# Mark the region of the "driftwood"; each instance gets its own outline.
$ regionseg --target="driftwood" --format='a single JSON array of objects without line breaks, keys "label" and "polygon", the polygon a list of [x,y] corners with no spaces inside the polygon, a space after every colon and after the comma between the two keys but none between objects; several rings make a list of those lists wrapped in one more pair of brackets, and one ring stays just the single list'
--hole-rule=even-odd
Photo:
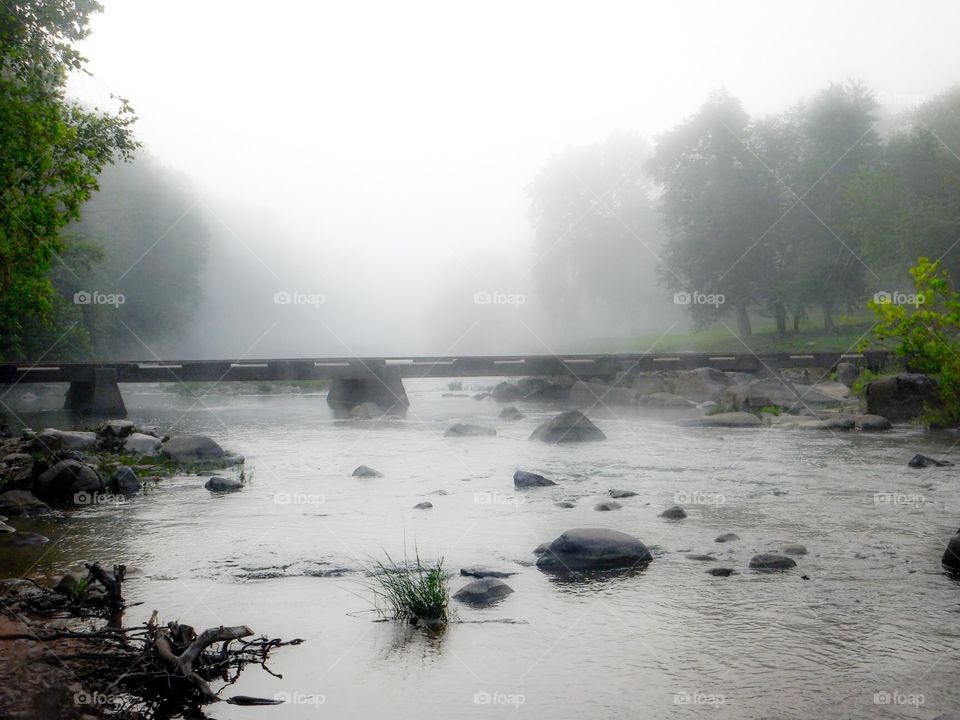
[{"label": "driftwood", "polygon": [[[285,641],[254,636],[254,631],[246,626],[209,628],[197,634],[191,626],[175,621],[161,626],[157,610],[146,624],[128,628],[113,622],[123,607],[122,587],[126,568],[118,564],[108,571],[96,563],[88,564],[89,580],[103,586],[107,593],[61,594],[33,583],[28,592],[0,597],[0,612],[22,623],[24,631],[0,636],[0,641],[18,639],[39,641],[54,652],[40,662],[55,662],[68,668],[88,693],[110,700],[83,710],[115,718],[155,718],[182,715],[202,717],[201,706],[222,701],[238,705],[269,705],[279,703],[276,699],[241,696],[222,698],[209,685],[217,679],[225,683],[219,692],[235,682],[246,665],[253,662],[279,679],[266,665],[269,653],[278,647],[301,644],[302,640]],[[43,621],[57,617],[102,618],[110,623],[88,631],[55,628]],[[218,650],[211,647],[222,642]]]}]

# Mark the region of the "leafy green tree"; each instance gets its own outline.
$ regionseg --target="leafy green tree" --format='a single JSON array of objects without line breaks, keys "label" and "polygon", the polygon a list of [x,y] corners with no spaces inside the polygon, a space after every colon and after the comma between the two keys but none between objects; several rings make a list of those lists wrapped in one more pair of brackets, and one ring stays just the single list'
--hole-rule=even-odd
[{"label": "leafy green tree", "polygon": [[61,230],[79,217],[80,208],[97,186],[97,176],[107,163],[129,157],[136,144],[130,127],[135,118],[127,102],[119,98],[119,110],[113,113],[87,109],[65,97],[65,84],[69,72],[83,70],[85,60],[71,45],[88,35],[90,15],[103,9],[94,0],[7,0],[0,4],[0,358],[38,357],[48,352],[62,354],[47,342],[51,333],[56,335],[65,312],[50,279],[49,271],[65,249]]}]

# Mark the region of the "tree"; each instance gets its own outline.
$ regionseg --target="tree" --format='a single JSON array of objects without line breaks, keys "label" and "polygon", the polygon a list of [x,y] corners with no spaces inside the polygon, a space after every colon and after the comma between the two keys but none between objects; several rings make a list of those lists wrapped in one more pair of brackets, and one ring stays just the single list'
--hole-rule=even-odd
[{"label": "tree", "polygon": [[529,217],[536,231],[534,277],[541,299],[556,320],[574,319],[583,297],[606,308],[613,318],[629,322],[637,317],[638,307],[652,298],[660,239],[654,202],[650,196],[650,185],[643,166],[649,155],[648,145],[640,136],[630,133],[614,133],[603,143],[569,148],[549,161],[527,189],[530,200]]},{"label": "tree", "polygon": [[58,311],[58,300],[49,275],[52,264],[65,250],[61,229],[79,217],[80,208],[97,186],[97,176],[107,163],[128,158],[136,145],[130,126],[136,120],[127,102],[121,98],[116,113],[87,109],[65,97],[67,73],[84,69],[85,60],[70,44],[87,37],[90,15],[103,9],[94,0],[8,0],[0,5],[0,358],[38,357],[53,350],[46,340],[64,314]]}]

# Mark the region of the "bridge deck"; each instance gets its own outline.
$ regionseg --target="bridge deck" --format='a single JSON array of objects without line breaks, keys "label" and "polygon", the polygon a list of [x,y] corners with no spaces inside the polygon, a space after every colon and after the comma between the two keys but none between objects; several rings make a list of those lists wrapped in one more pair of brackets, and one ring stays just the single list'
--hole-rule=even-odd
[{"label": "bridge deck", "polygon": [[889,353],[870,351],[862,353],[817,352],[802,353],[688,353],[441,357],[323,358],[302,359],[222,360],[31,363],[0,364],[0,383],[63,382],[91,382],[97,369],[114,370],[118,383],[135,383],[217,381],[274,381],[314,379],[365,378],[379,376],[388,369],[402,378],[571,375],[580,379],[588,379],[628,370],[640,372],[685,370],[707,366],[730,371],[756,372],[763,369],[812,367],[831,368],[844,361],[879,369],[889,357]]}]

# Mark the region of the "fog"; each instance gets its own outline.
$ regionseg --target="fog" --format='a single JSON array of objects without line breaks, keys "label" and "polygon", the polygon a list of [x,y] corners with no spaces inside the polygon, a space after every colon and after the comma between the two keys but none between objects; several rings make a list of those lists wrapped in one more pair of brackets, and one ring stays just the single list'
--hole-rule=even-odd
[{"label": "fog", "polygon": [[[201,216],[211,235],[202,281],[204,297],[191,328],[143,350],[143,356],[238,357],[566,352],[590,347],[590,340],[619,333],[660,332],[689,322],[657,283],[658,236],[642,244],[647,262],[632,268],[639,299],[629,322],[608,317],[586,298],[575,298],[575,310],[558,322],[546,312],[532,272],[545,258],[534,246],[527,188],[550,158],[572,146],[602,143],[615,131],[632,131],[651,141],[696,111],[711,92],[724,87],[752,115],[775,113],[837,80],[860,79],[876,93],[884,116],[892,118],[949,87],[960,61],[955,35],[960,8],[944,1],[885,6],[867,2],[782,4],[754,2],[614,3],[370,3],[108,0],[83,46],[92,76],[73,78],[71,92],[87,103],[107,106],[111,93],[128,98],[140,117],[135,131],[149,153],[175,171],[198,200],[188,212]],[[162,236],[150,252],[164,252]]]}]

